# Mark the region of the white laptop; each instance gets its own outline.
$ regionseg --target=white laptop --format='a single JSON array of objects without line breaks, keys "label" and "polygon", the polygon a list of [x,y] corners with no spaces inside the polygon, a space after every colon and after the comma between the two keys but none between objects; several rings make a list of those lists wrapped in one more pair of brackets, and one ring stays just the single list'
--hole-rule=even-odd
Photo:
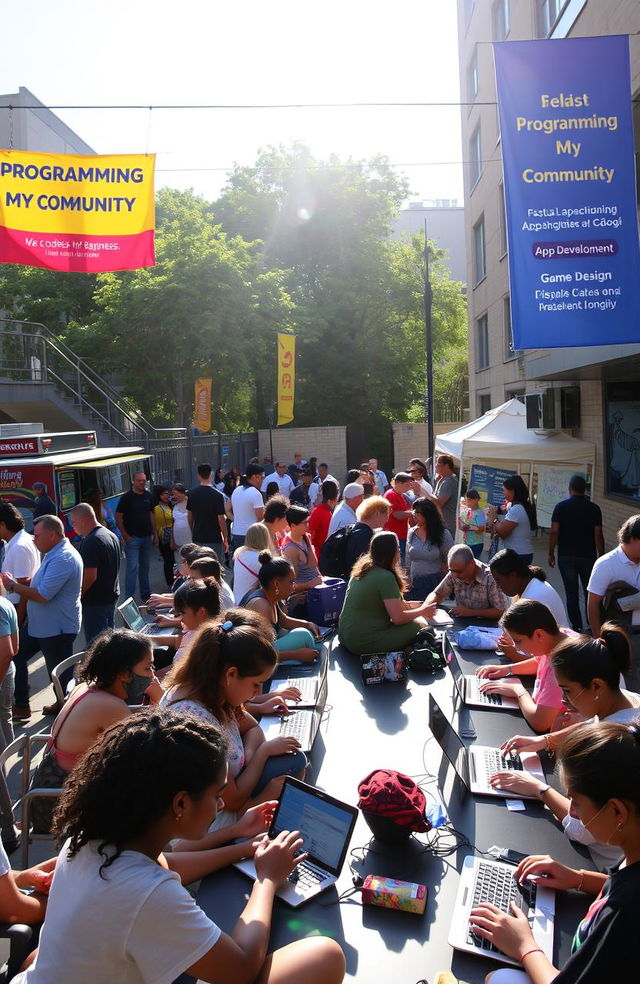
[{"label": "white laptop", "polygon": [[[461,668],[454,650],[448,645],[446,652],[446,656],[453,678],[455,686],[463,703],[470,706],[487,707],[498,709],[519,710],[519,703],[517,699],[496,694],[483,693],[480,688],[482,681],[474,674],[464,674]],[[508,682],[521,683],[520,679],[514,678]]]},{"label": "white laptop", "polygon": [[[302,850],[308,854],[308,858],[299,864],[283,885],[278,888],[276,895],[291,906],[297,907],[333,885],[341,872],[358,814],[358,809],[340,801],[320,790],[291,777],[286,777],[278,805],[268,835],[272,839],[282,831],[300,831],[303,841]],[[255,864],[251,858],[236,863],[235,867],[252,879],[256,878]]]},{"label": "white laptop", "polygon": [[161,626],[145,620],[137,604],[133,598],[128,597],[123,604],[118,606],[118,610],[127,627],[133,631],[142,635],[156,637],[177,635],[179,631],[177,627],[165,626]]},{"label": "white laptop", "polygon": [[469,923],[469,914],[472,908],[483,902],[490,902],[503,911],[510,912],[510,902],[514,901],[527,916],[536,943],[553,963],[553,947],[555,904],[555,891],[546,887],[543,879],[529,879],[521,886],[515,879],[516,867],[505,863],[469,856],[465,858],[456,901],[452,916],[448,941],[453,948],[519,966],[517,962],[501,952],[488,940],[472,932]]},{"label": "white laptop", "polygon": [[489,778],[497,772],[507,770],[528,772],[542,782],[546,782],[539,756],[531,752],[503,754],[499,748],[477,745],[466,748],[443,713],[431,694],[429,694],[429,728],[447,758],[465,787],[475,794],[493,796],[502,798],[537,799],[536,797],[494,788],[489,784]]},{"label": "white laptop", "polygon": [[[287,716],[265,716],[261,718],[260,725],[267,741],[284,736],[294,736],[299,740],[301,749],[305,753],[311,750],[323,715],[327,693],[327,685],[326,678],[324,678],[317,694],[315,706],[306,708],[293,706]],[[320,679],[316,677],[307,679]]]},{"label": "white laptop", "polygon": [[318,696],[320,692],[322,680],[318,675],[313,677],[292,677],[285,679],[276,679],[271,681],[267,692],[271,693],[282,688],[289,687],[296,687],[301,693],[301,699],[298,703],[294,701],[288,702],[293,709],[300,708],[315,707],[318,701]]}]

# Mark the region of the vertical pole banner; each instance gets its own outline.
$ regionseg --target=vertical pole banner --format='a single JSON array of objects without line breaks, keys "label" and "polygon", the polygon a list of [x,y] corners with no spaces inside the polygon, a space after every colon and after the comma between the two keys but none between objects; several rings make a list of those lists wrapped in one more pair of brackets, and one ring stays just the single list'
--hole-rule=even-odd
[{"label": "vertical pole banner", "polygon": [[154,177],[155,155],[64,155],[0,149],[0,262],[34,266],[64,272],[103,272],[154,266]]},{"label": "vertical pole banner", "polygon": [[194,424],[201,433],[207,433],[211,431],[212,423],[211,409],[212,389],[212,378],[200,378],[195,380],[194,405]]},{"label": "vertical pole banner", "polygon": [[494,50],[503,162],[514,349],[519,349],[628,343],[640,341],[640,263],[628,36],[595,37],[495,43]]},{"label": "vertical pole banner", "polygon": [[289,423],[294,419],[295,367],[295,335],[278,333],[277,339],[278,357],[278,426]]}]

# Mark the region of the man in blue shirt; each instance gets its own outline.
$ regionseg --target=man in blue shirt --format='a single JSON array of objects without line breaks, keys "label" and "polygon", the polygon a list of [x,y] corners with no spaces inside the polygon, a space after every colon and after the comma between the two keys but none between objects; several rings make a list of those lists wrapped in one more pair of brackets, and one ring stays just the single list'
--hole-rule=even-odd
[{"label": "man in blue shirt", "polygon": [[[20,641],[19,651],[15,658],[16,671],[14,719],[30,718],[28,670],[28,660],[41,651],[44,655],[49,675],[56,665],[73,654],[73,644],[81,626],[81,607],[80,600],[83,568],[80,556],[66,538],[62,522],[58,517],[47,515],[40,518],[34,526],[34,542],[44,557],[41,565],[28,586],[16,582],[10,572],[0,575],[6,589],[27,598],[27,628]],[[45,714],[56,714],[59,706],[55,703],[42,709]]]}]

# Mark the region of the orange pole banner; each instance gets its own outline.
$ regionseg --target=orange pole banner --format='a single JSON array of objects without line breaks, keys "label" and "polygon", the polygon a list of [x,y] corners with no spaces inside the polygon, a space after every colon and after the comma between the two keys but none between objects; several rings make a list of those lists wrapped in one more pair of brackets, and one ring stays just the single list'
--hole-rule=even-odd
[{"label": "orange pole banner", "polygon": [[154,201],[154,177],[155,155],[67,155],[0,149],[0,262],[34,266],[64,272],[104,272],[155,266],[154,243],[155,212]]},{"label": "orange pole banner", "polygon": [[295,336],[291,334],[277,334],[278,361],[278,426],[289,423],[294,419],[295,366]]},{"label": "orange pole banner", "polygon": [[194,405],[194,426],[202,433],[207,433],[211,431],[212,425],[211,405],[212,393],[212,378],[200,378],[195,380]]}]

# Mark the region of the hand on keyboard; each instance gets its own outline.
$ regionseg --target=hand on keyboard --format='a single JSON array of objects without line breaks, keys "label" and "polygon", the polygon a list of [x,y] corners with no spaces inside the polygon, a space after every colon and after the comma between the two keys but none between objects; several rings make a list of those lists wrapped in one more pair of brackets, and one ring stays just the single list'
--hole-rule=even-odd
[{"label": "hand on keyboard", "polygon": [[536,880],[540,877],[546,889],[567,890],[576,889],[584,879],[584,873],[555,861],[548,855],[543,856],[538,855],[528,857],[521,862],[516,871],[516,878],[522,883],[530,879]]},{"label": "hand on keyboard", "polygon": [[257,881],[271,880],[277,884],[281,884],[284,880],[288,878],[296,866],[307,857],[306,853],[300,853],[303,842],[299,831],[283,831],[272,840],[264,840],[257,846],[254,858],[257,877]]},{"label": "hand on keyboard", "polygon": [[502,952],[514,959],[519,960],[522,955],[537,946],[530,929],[528,919],[517,905],[511,903],[511,913],[506,913],[489,903],[484,903],[472,908],[470,915],[470,927],[473,933],[489,941]]},{"label": "hand on keyboard", "polygon": [[295,752],[301,747],[300,742],[297,738],[292,736],[280,736],[265,743],[266,750],[269,757],[291,753]]},{"label": "hand on keyboard", "polygon": [[518,795],[532,796],[535,797],[539,796],[539,789],[544,785],[539,780],[525,771],[498,771],[489,778],[489,782],[492,787],[499,789]]},{"label": "hand on keyboard", "polygon": [[479,679],[499,679],[508,675],[511,669],[510,665],[504,665],[499,664],[495,665],[485,665],[477,669],[476,674]]},{"label": "hand on keyboard", "polygon": [[480,684],[480,691],[484,694],[496,694],[507,697],[513,697],[522,690],[522,684],[520,680],[516,679],[515,681],[503,682],[496,680],[483,680]]}]

